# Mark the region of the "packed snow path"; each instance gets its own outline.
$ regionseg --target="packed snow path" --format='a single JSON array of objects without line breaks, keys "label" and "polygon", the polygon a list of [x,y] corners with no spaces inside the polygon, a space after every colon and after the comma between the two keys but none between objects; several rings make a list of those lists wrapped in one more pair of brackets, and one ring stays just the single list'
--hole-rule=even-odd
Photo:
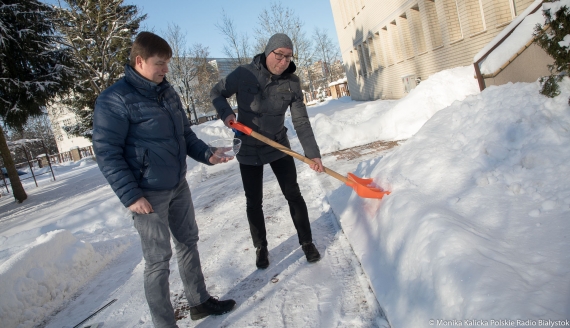
[{"label": "packed snow path", "polygon": [[[267,167],[264,174],[264,203],[271,263],[267,270],[258,270],[255,266],[255,249],[252,244],[245,212],[245,201],[237,161],[210,167],[202,165],[193,166],[187,177],[191,187],[200,234],[199,248],[207,286],[212,295],[237,300],[237,306],[231,313],[198,321],[191,321],[184,310],[179,313],[182,318],[177,324],[184,327],[389,327],[369,286],[369,282],[340,227],[321,186],[322,182],[332,178],[324,174],[318,175],[306,165],[297,161],[300,186],[309,210],[314,240],[322,256],[322,260],[312,265],[307,262],[300,247],[287,205],[271,170]],[[112,299],[118,300],[84,324],[103,322],[105,327],[152,327],[143,289],[143,270],[144,266],[138,236],[129,221],[129,217],[105,182],[96,165],[90,162],[74,172],[58,176],[58,183],[65,185],[66,179],[75,184],[79,176],[83,177],[81,186],[88,181],[95,186],[90,193],[99,197],[91,210],[85,211],[85,198],[78,196],[61,197],[61,193],[48,193],[60,203],[59,213],[84,213],[76,217],[75,224],[80,225],[77,218],[90,219],[84,214],[91,211],[90,218],[105,221],[101,216],[111,216],[129,223],[119,225],[118,229],[103,228],[85,223],[87,228],[70,227],[75,236],[93,244],[95,250],[117,249],[115,258],[76,293],[73,300],[65,301],[55,316],[47,318],[41,325],[48,327],[73,327]],[[185,304],[175,256],[172,257],[170,282],[173,302],[176,308],[185,309]],[[55,214],[42,213],[42,204],[34,206],[35,215],[29,218],[29,210],[22,209],[9,211],[9,221],[18,222],[28,215],[28,219]],[[325,159],[334,170],[335,157],[330,156]],[[30,188],[30,196],[40,191]],[[65,225],[59,220],[57,226]],[[49,182],[44,188],[51,188]]]}]

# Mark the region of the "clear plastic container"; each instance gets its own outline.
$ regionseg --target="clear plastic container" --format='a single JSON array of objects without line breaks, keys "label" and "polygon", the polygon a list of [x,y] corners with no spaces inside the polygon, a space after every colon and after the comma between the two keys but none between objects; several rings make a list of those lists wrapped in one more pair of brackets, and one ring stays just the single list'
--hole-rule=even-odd
[{"label": "clear plastic container", "polygon": [[218,139],[213,141],[208,144],[212,153],[216,156],[220,158],[229,158],[233,157],[238,153],[241,146],[241,140],[236,138],[228,138],[226,139]]}]

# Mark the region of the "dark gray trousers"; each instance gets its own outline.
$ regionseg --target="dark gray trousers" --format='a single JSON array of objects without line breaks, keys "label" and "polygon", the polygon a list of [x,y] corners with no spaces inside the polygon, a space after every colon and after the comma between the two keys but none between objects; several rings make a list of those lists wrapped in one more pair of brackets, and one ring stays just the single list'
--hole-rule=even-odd
[{"label": "dark gray trousers", "polygon": [[145,197],[153,207],[154,212],[149,214],[141,214],[133,213],[134,225],[140,235],[143,254],[145,260],[144,279],[145,294],[155,328],[172,327],[177,327],[173,307],[170,300],[169,279],[169,264],[172,254],[170,239],[171,233],[175,246],[180,275],[183,284],[186,297],[190,306],[196,306],[206,301],[210,296],[206,289],[197,246],[199,240],[193,205],[189,188],[187,183],[184,179],[175,189],[163,191],[143,191]]}]

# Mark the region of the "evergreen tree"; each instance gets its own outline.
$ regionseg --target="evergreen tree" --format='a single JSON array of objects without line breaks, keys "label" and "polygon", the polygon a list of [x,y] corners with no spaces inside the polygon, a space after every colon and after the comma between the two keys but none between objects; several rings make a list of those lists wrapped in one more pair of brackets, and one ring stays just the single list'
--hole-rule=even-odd
[{"label": "evergreen tree", "polygon": [[[7,128],[22,128],[30,116],[36,116],[42,114],[42,109],[50,99],[66,91],[69,86],[71,72],[66,65],[69,61],[69,49],[54,46],[59,39],[54,33],[55,29],[52,20],[54,12],[50,7],[36,0],[0,0],[0,117]],[[0,125],[0,152],[10,180],[15,198],[19,202],[23,202],[27,196],[18,177],[2,125]]]},{"label": "evergreen tree", "polygon": [[[554,60],[554,65],[547,65],[552,75],[540,79],[542,86],[541,93],[549,97],[554,97],[560,94],[558,82],[560,82],[564,75],[568,75],[570,66],[570,35],[570,11],[568,7],[562,5],[554,14],[549,10],[544,10],[543,14],[545,18],[545,26],[538,24],[535,29],[535,42],[549,54]],[[546,0],[545,2],[555,2],[559,0],[550,1]]]},{"label": "evergreen tree", "polygon": [[56,23],[65,40],[64,44],[72,50],[75,67],[78,76],[71,94],[63,99],[63,103],[73,109],[78,120],[77,125],[64,127],[68,133],[75,135],[91,138],[93,113],[95,101],[101,92],[114,83],[121,77],[124,71],[124,66],[128,61],[132,41],[138,32],[141,21],[145,19],[147,15],[139,15],[136,5],[123,5],[123,0],[64,0],[66,5],[58,8],[58,19]]}]

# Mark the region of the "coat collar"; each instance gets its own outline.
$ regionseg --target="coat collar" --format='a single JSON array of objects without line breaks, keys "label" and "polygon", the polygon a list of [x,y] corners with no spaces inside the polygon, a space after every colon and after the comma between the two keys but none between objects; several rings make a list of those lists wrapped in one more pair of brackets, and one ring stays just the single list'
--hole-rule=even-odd
[{"label": "coat collar", "polygon": [[165,77],[162,83],[158,84],[145,78],[136,71],[130,64],[125,64],[125,78],[127,82],[137,89],[138,92],[147,97],[152,98],[157,98],[165,92],[170,86],[169,82],[168,82]]}]

